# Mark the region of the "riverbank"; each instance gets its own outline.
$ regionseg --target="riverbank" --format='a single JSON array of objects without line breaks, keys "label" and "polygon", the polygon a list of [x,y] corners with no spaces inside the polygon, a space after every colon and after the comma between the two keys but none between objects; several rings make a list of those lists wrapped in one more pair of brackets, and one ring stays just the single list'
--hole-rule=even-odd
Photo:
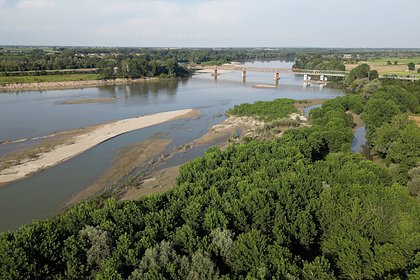
[{"label": "riverbank", "polygon": [[[201,137],[183,145],[176,147],[172,153],[163,157],[154,164],[156,167],[175,156],[182,157],[188,157],[187,154],[195,149],[202,147],[218,146],[219,148],[224,149],[234,143],[241,143],[245,137],[249,137],[253,139],[270,140],[280,137],[285,130],[299,126],[308,126],[308,119],[303,115],[305,107],[324,103],[325,99],[299,101],[294,104],[301,114],[293,113],[288,116],[291,121],[289,125],[283,124],[277,124],[274,128],[272,124],[255,119],[251,117],[237,116],[232,115],[219,124],[213,126]],[[180,169],[180,165],[171,166],[159,169],[155,169],[152,164],[151,172],[144,176],[138,180],[133,180],[131,185],[129,184],[120,191],[116,197],[122,200],[135,200],[147,195],[161,193],[168,191],[174,186]]]},{"label": "riverbank", "polygon": [[125,147],[118,152],[118,156],[110,167],[91,185],[75,194],[63,204],[62,209],[66,209],[71,206],[81,201],[86,200],[103,191],[114,191],[119,189],[117,188],[126,186],[130,184],[132,177],[129,173],[143,165],[152,167],[154,161],[153,159],[163,153],[164,149],[172,140],[170,139],[162,139],[157,137],[153,137],[150,139],[137,143],[132,144]]},{"label": "riverbank", "polygon": [[[139,178],[131,178],[136,179],[119,191],[118,198],[122,200],[134,200],[147,195],[161,193],[168,191],[174,186],[179,172],[180,165],[166,167],[161,169],[157,168],[160,164],[164,163],[174,157],[184,157],[195,149],[203,147],[217,146],[220,148],[224,148],[235,141],[238,141],[242,137],[253,135],[265,124],[263,122],[247,117],[230,116],[221,123],[213,126],[209,129],[207,133],[191,142],[175,147],[171,153],[162,157],[150,165],[150,172],[146,172],[146,176]],[[76,200],[70,201],[73,203],[90,197],[83,194]],[[120,160],[117,160],[115,164],[110,169],[118,168]],[[122,174],[131,170],[122,168]],[[139,143],[139,147],[143,147],[147,142]]]},{"label": "riverbank", "polygon": [[25,177],[41,170],[55,165],[71,158],[107,140],[122,134],[135,130],[165,122],[183,118],[197,116],[200,112],[190,109],[166,112],[132,118],[121,120],[99,126],[95,129],[87,133],[75,137],[71,141],[56,147],[51,150],[21,162],[20,164],[11,166],[0,171],[0,184],[8,183]]},{"label": "riverbank", "polygon": [[146,78],[132,79],[124,79],[122,78],[106,80],[88,80],[66,81],[45,82],[23,83],[16,83],[0,84],[0,92],[22,91],[27,90],[41,90],[64,89],[80,88],[91,87],[113,85],[129,84],[141,82],[154,80],[158,80],[160,78],[154,77],[150,78]]}]

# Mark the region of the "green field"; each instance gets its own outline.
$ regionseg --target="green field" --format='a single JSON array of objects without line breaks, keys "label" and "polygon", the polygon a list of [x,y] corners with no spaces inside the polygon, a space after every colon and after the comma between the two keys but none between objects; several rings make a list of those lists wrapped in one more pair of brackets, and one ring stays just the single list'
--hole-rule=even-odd
[{"label": "green field", "polygon": [[63,75],[53,75],[31,76],[0,76],[0,84],[23,83],[46,82],[51,82],[74,81],[98,80],[101,76],[99,74],[67,74]]},{"label": "green field", "polygon": [[410,62],[417,64],[415,65],[420,64],[420,56],[415,56],[411,58],[387,57],[370,59],[369,58],[369,62],[379,63],[383,63],[385,66],[389,60],[393,65],[394,61],[397,61],[398,63],[399,64],[403,64],[407,65]]}]

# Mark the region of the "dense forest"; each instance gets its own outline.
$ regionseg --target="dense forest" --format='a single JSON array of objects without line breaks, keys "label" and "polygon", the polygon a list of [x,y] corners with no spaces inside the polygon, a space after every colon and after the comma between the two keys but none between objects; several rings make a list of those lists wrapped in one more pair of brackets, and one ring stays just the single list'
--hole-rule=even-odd
[{"label": "dense forest", "polygon": [[[36,221],[17,230],[0,234],[0,279],[315,279],[420,279],[420,205],[419,200],[420,164],[420,129],[408,116],[420,112],[420,82],[412,83],[371,79],[360,75],[350,82],[364,84],[353,93],[327,101],[321,108],[313,109],[310,114],[311,126],[289,129],[279,138],[263,141],[248,138],[238,144],[232,144],[225,149],[211,148],[202,156],[182,166],[175,187],[167,193],[145,197],[136,201],[120,201],[100,198],[77,205],[63,213],[46,221]],[[275,120],[294,110],[292,100],[277,100],[270,102],[259,102],[235,107],[228,113],[270,120]],[[351,153],[354,122],[353,116],[361,115],[366,125],[368,142],[376,159],[374,163],[360,154]],[[281,107],[281,114],[272,109],[277,106]]]}]

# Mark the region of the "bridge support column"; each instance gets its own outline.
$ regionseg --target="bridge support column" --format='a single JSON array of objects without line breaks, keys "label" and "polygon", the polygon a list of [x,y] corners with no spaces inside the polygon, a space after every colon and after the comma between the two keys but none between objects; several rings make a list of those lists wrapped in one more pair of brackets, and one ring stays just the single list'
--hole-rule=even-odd
[{"label": "bridge support column", "polygon": [[246,82],[247,72],[248,71],[244,70],[242,72],[242,80],[244,84]]},{"label": "bridge support column", "polygon": [[214,69],[212,75],[215,80],[217,80],[218,73],[217,69]]},{"label": "bridge support column", "polygon": [[305,74],[304,76],[304,80],[305,82],[309,82],[311,79],[311,77],[310,76]]},{"label": "bridge support column", "polygon": [[280,78],[280,73],[278,72],[277,71],[274,75],[274,77],[275,85],[278,86]]}]

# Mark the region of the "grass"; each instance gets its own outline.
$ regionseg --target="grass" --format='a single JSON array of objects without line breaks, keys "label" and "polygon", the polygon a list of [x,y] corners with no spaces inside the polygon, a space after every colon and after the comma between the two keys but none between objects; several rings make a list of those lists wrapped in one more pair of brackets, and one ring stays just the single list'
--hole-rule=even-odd
[{"label": "grass", "polygon": [[399,63],[397,64],[402,64],[406,65],[410,62],[412,62],[416,64],[420,64],[420,56],[415,56],[411,58],[387,57],[379,58],[375,58],[369,59],[368,63],[369,62],[373,62],[371,63],[386,65],[389,60],[393,65],[394,61],[396,61]]},{"label": "grass", "polygon": [[49,82],[75,81],[98,80],[101,76],[98,74],[67,74],[63,75],[53,75],[31,76],[0,76],[0,85],[4,84],[23,83]]},{"label": "grass", "polygon": [[[385,58],[371,59],[368,61],[362,61],[357,64],[346,64],[346,70],[349,71],[359,65],[363,63],[367,63],[372,70],[377,70],[380,75],[384,75],[413,76],[420,77],[420,74],[417,73],[417,69],[420,68],[420,57],[407,58],[387,57],[383,57]],[[407,63],[412,62],[416,64],[416,71],[408,71]],[[398,61],[398,65],[393,65],[394,61]],[[391,61],[392,64],[390,65],[387,64],[387,61]]]}]

